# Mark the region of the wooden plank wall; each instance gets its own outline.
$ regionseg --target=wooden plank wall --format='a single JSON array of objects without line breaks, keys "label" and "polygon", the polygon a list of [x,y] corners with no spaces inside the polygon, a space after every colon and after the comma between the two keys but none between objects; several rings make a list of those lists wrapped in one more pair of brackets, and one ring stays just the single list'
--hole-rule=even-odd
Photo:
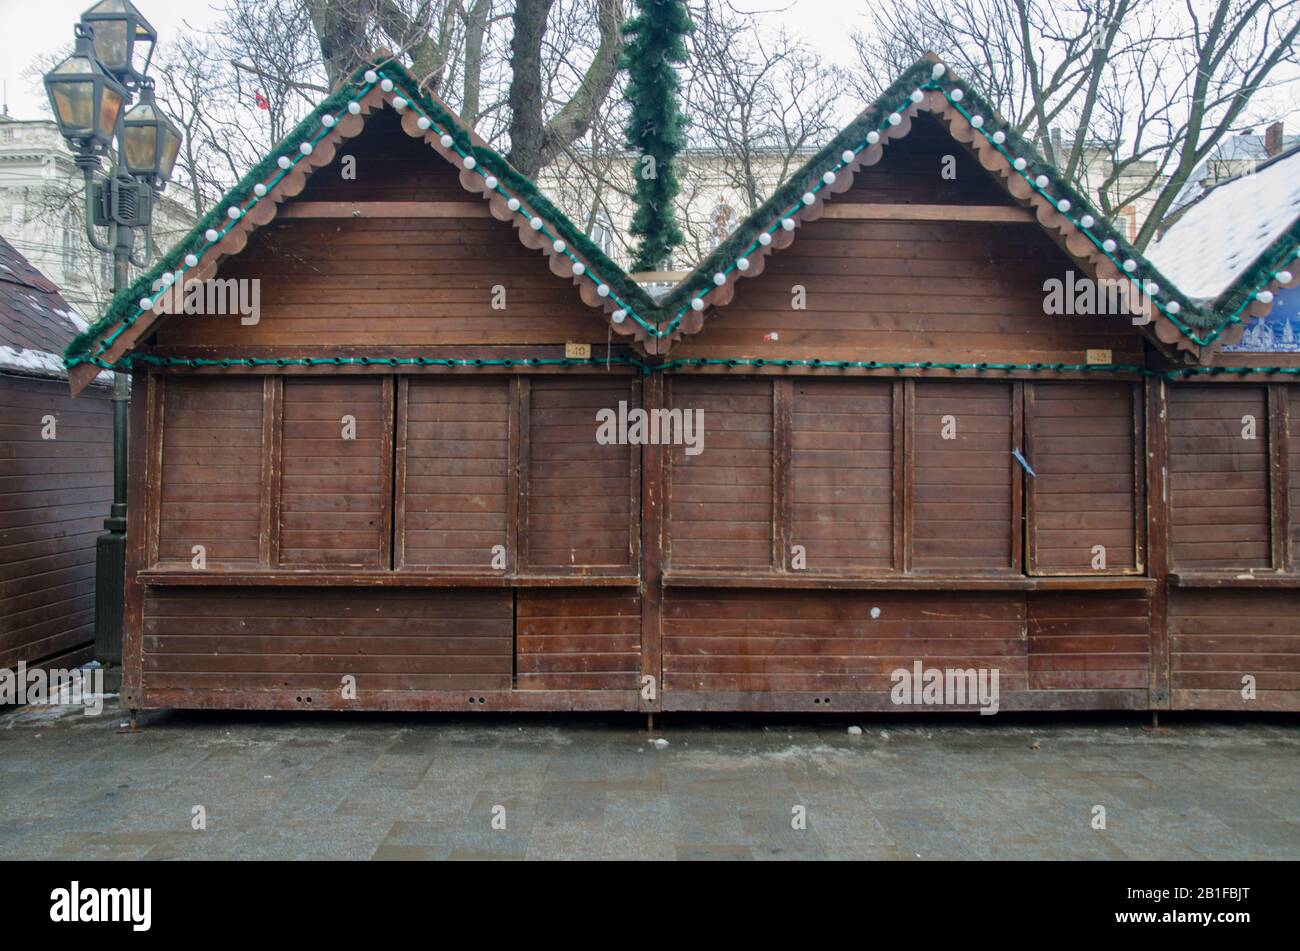
[{"label": "wooden plank wall", "polygon": [[[911,669],[918,660],[924,668],[997,669],[1002,695],[1051,690],[1035,702],[1043,707],[1096,704],[1097,692],[1106,692],[1109,705],[1126,708],[1145,707],[1148,683],[1149,603],[1144,594],[1022,592],[774,591],[759,593],[701,589],[674,592],[665,607],[665,689],[669,694],[779,692],[802,695],[787,705],[794,709],[890,709],[891,672]],[[690,701],[668,699],[668,708],[685,708]],[[1035,701],[1022,696],[1012,702],[1033,706]],[[1091,696],[1070,697],[1072,692],[1091,692]]]},{"label": "wooden plank wall", "polygon": [[901,387],[890,381],[797,381],[793,382],[792,445],[792,542],[804,547],[808,569],[853,570],[887,569],[895,566],[895,466],[897,462],[895,412]]},{"label": "wooden plank wall", "polygon": [[558,590],[521,588],[517,590],[516,613],[517,645],[517,688],[524,690],[636,690],[640,666],[641,644],[640,630],[641,600],[636,594],[613,588],[569,589]]},{"label": "wooden plank wall", "polygon": [[1028,458],[1037,475],[1027,481],[1028,546],[1027,565],[1034,574],[1136,573],[1142,569],[1139,538],[1144,517],[1142,465],[1143,426],[1134,384],[1121,382],[1033,383],[1026,387],[1026,442]]},{"label": "wooden plank wall", "polygon": [[214,380],[177,378],[167,388],[163,402],[163,440],[159,486],[160,506],[155,562],[187,566],[195,560],[195,546],[202,546],[207,564],[212,567],[234,567],[262,563],[261,497],[263,492],[264,426],[264,383],[256,378]]},{"label": "wooden plank wall", "polygon": [[695,567],[765,569],[773,565],[774,445],[773,435],[774,391],[772,380],[675,377],[669,381],[670,405],[685,411],[704,410],[705,448],[699,455],[687,456],[684,445],[669,448],[668,563],[675,568]]},{"label": "wooden plank wall", "polygon": [[[1174,590],[1170,600],[1171,683],[1174,708],[1186,709],[1300,710],[1300,597],[1295,590],[1218,589],[1206,588]],[[1253,678],[1256,696],[1249,699],[1243,695],[1246,677]]]},{"label": "wooden plank wall", "polygon": [[[457,169],[437,156],[424,142],[404,134],[391,108],[370,117],[364,134],[342,146],[333,162],[313,174],[293,204],[316,202],[454,203],[459,212],[449,217],[408,217],[399,211],[382,217],[355,217],[347,210],[332,218],[291,217],[284,213],[251,235],[246,251],[222,264],[221,279],[260,280],[260,321],[245,326],[238,316],[194,317],[162,323],[157,340],[161,346],[228,347],[245,354],[261,347],[309,348],[327,342],[331,346],[561,345],[570,341],[607,344],[608,322],[581,300],[571,283],[557,279],[540,253],[522,246],[512,225],[491,218],[486,202],[460,187]],[[342,176],[344,156],[355,158],[356,178]],[[504,308],[493,308],[498,287],[505,293]]]},{"label": "wooden plank wall", "polygon": [[[762,276],[736,282],[734,300],[697,336],[681,340],[673,350],[674,357],[736,356],[871,360],[1053,362],[1081,363],[1087,348],[1111,349],[1116,363],[1144,364],[1142,340],[1123,316],[1049,316],[1044,313],[1044,282],[1078,269],[1033,221],[865,220],[837,217],[853,207],[876,204],[959,205],[1016,208],[1006,191],[928,115],[920,115],[908,136],[885,147],[881,161],[857,176],[851,188],[828,204],[836,213],[799,226],[793,245],[766,258]],[[956,177],[941,174],[949,161]]]},{"label": "wooden plank wall", "polygon": [[1293,571],[1300,570],[1300,385],[1279,387],[1286,424],[1288,450],[1286,454],[1288,478],[1287,492],[1288,510],[1290,524],[1289,541],[1286,563]]},{"label": "wooden plank wall", "polygon": [[[520,377],[215,380],[201,426],[185,402],[196,381],[173,377],[164,399],[160,498],[168,540],[191,512],[170,491],[189,484],[167,466],[229,453],[244,442],[265,448],[266,407],[283,403],[284,527],[311,516],[327,531],[335,497],[352,500],[352,490],[325,491],[344,443],[337,434],[345,404],[373,445],[357,457],[377,460],[378,480],[359,469],[342,475],[362,486],[371,517],[383,521],[384,457],[404,457],[408,515],[435,514],[443,493],[447,517],[489,516],[498,536],[518,517],[527,551],[517,568],[538,587],[358,589],[365,605],[422,605],[420,619],[450,621],[461,598],[482,597],[504,616],[506,667],[491,666],[493,704],[511,690],[555,697],[538,703],[572,705],[584,691],[618,707],[646,672],[661,675],[662,709],[872,709],[888,700],[889,673],[919,660],[928,666],[997,668],[1011,707],[1144,707],[1152,690],[1152,594],[1140,583],[1112,590],[1090,589],[1090,577],[1136,571],[1142,553],[1145,473],[1136,456],[1146,414],[1133,384],[677,376],[668,381],[672,407],[705,409],[705,453],[694,457],[675,445],[667,451],[669,586],[660,597],[661,665],[644,669],[644,600],[625,579],[587,588],[584,573],[634,569],[638,561],[638,449],[595,444],[596,409],[637,402],[639,379],[537,375]],[[1168,598],[1172,705],[1289,709],[1299,704],[1294,597],[1289,590],[1217,590],[1200,575],[1238,573],[1237,548],[1186,532],[1246,503],[1266,554],[1273,550],[1268,499],[1293,499],[1296,475],[1274,492],[1264,459],[1294,456],[1289,415],[1270,430],[1268,406],[1280,407],[1277,386],[1172,386],[1169,400],[1171,521],[1184,558]],[[247,671],[224,657],[205,667],[206,642],[179,642],[178,657],[144,659],[145,696],[181,706],[186,689],[229,690],[243,672],[255,688],[292,641],[272,638],[288,630],[275,620],[241,644]],[[177,637],[182,629],[166,617],[241,610],[238,603],[311,605],[302,589],[153,588],[143,608],[147,632]],[[339,676],[351,657],[370,654],[369,628],[329,645],[328,660],[292,661],[292,673]],[[458,529],[450,529],[405,569],[425,572],[466,567]],[[1052,553],[1087,550],[1096,533],[1114,532],[1104,573]],[[808,569],[795,572],[779,553],[781,539],[810,541]],[[320,616],[303,606],[285,616],[318,618],[322,631],[333,630],[336,588],[328,586]],[[878,579],[872,589],[822,589],[818,577]],[[305,476],[327,504],[305,510],[292,495]],[[1038,475],[1028,479],[1007,458],[1022,439]],[[1238,701],[1243,674],[1257,677],[1260,701],[1255,707]],[[1241,415],[1259,411],[1260,440],[1241,440]],[[474,474],[411,467],[419,461],[479,465]],[[485,672],[459,654],[453,670],[430,665],[428,673]],[[943,581],[961,574],[982,584],[1020,585],[999,591]],[[382,436],[400,404],[401,446]],[[1022,492],[1029,549],[1015,547]],[[381,571],[388,551],[380,530],[373,547]],[[338,550],[355,551],[343,529],[333,529]],[[956,439],[941,438],[946,415],[956,417]],[[514,458],[526,462],[524,481],[510,481]],[[145,639],[148,651],[165,654],[174,644]],[[1036,579],[1063,582],[1062,590],[1035,590]],[[777,479],[781,458],[789,460],[789,488]],[[727,587],[728,572],[752,587]],[[483,508],[466,503],[482,488]],[[482,655],[499,661],[495,640]],[[398,676],[381,664],[365,672]]]},{"label": "wooden plank wall", "polygon": [[528,382],[528,475],[525,500],[524,560],[527,567],[560,571],[600,567],[635,571],[638,545],[639,471],[633,462],[640,454],[627,444],[600,445],[596,440],[597,412],[603,409],[617,411],[620,401],[632,409],[638,405],[636,382],[627,377],[538,376]]},{"label": "wooden plank wall", "polygon": [[[1267,390],[1260,386],[1177,385],[1169,390],[1169,454],[1171,506],[1170,551],[1173,569],[1267,567],[1271,562],[1269,499],[1269,419]],[[1246,416],[1255,420],[1255,439],[1244,438]]]},{"label": "wooden plank wall", "polygon": [[[912,567],[949,572],[971,571],[1011,571],[1017,559],[1013,514],[1020,472],[1012,456],[1016,423],[1015,396],[1018,384],[917,381],[915,387],[912,444],[914,448],[914,483]],[[955,425],[955,438],[944,438],[945,426]]]},{"label": "wooden plank wall", "polygon": [[[348,368],[334,374],[168,380],[156,409],[150,558],[182,572],[197,538],[218,570],[280,573],[237,588],[218,579],[154,579],[130,615],[143,618],[138,662],[147,705],[186,705],[187,699],[244,705],[333,704],[340,675],[355,668],[376,687],[374,706],[461,704],[574,708],[888,709],[889,671],[912,665],[997,667],[1012,703],[1034,708],[1163,706],[1166,674],[1174,706],[1233,705],[1242,670],[1256,671],[1269,706],[1300,709],[1293,622],[1300,479],[1294,385],[1170,382],[1168,406],[1145,407],[1131,381],[910,371],[888,376],[733,370],[663,374],[470,371],[449,376]],[[801,225],[794,245],[765,259],[762,277],[738,281],[733,302],[671,355],[1080,364],[1087,349],[1110,349],[1114,363],[1147,365],[1146,344],[1124,317],[1046,317],[1044,282],[1074,270],[1070,259],[1031,221],[1014,221],[1015,202],[925,115],[818,220]],[[383,110],[220,275],[261,280],[261,322],[202,317],[162,324],[158,345],[245,356],[312,349],[416,346],[429,356],[499,346],[527,356],[567,342],[608,343],[605,320],[462,189],[456,174]],[[704,454],[688,456],[683,447],[599,446],[595,411],[639,404],[641,392],[672,407],[705,410]],[[1173,579],[1129,577],[1164,563],[1147,552],[1146,486],[1166,479]],[[971,213],[944,218],[876,206],[962,205]],[[294,571],[331,574],[330,585],[285,586]],[[346,212],[353,202],[392,202],[384,218]],[[1142,425],[1168,408],[1168,445]],[[415,202],[456,206],[455,216],[422,217]],[[506,570],[488,568],[492,545],[507,545]],[[658,678],[659,694],[636,700],[642,675]],[[341,416],[356,417],[358,440],[340,439]],[[1242,416],[1255,417],[1257,439],[1241,439]],[[1106,545],[1106,569],[1092,568],[1093,545]],[[1028,476],[1011,457],[1020,448],[1038,475]],[[343,155],[356,159],[356,179],[341,175]],[[806,551],[806,568],[791,564],[794,544]]]},{"label": "wooden plank wall", "polygon": [[284,380],[279,549],[281,566],[390,567],[393,449],[393,378],[291,378]]},{"label": "wooden plank wall", "polygon": [[403,380],[397,449],[397,536],[404,544],[397,554],[399,567],[433,567],[482,568],[491,564],[493,546],[511,546],[510,443],[512,389],[509,379],[420,379]]},{"label": "wooden plank wall", "polygon": [[1028,597],[1029,688],[1037,690],[1089,689],[1096,690],[1147,690],[1149,685],[1151,604],[1148,594],[1136,590],[1108,593],[1038,592]]},{"label": "wooden plank wall", "polygon": [[[101,535],[112,497],[112,404],[104,387],[94,387],[74,402],[68,394],[66,383],[0,375],[0,668],[14,669],[18,663],[73,667],[92,659],[96,536]],[[54,439],[42,438],[48,416],[55,421]]]},{"label": "wooden plank wall", "polygon": [[249,589],[215,587],[199,589],[149,588],[144,607],[142,686],[145,693],[171,698],[182,707],[184,692],[205,690],[297,696],[303,706],[342,707],[342,677],[355,676],[359,701],[369,694],[391,691],[476,691],[508,688],[512,676],[513,600],[509,591],[448,590],[432,593],[416,589],[281,588]]},{"label": "wooden plank wall", "polygon": [[[1183,709],[1300,710],[1300,583],[1296,581],[1297,487],[1300,483],[1300,466],[1293,409],[1297,386],[1249,385],[1175,387],[1170,399],[1170,465],[1174,473],[1172,490],[1173,564],[1178,584],[1169,594],[1170,681],[1172,706]],[[1246,437],[1253,417],[1254,439]]]},{"label": "wooden plank wall", "polygon": [[[741,591],[718,589],[673,590],[664,607],[664,684],[666,704],[673,694],[766,692],[859,694],[887,709],[892,670],[910,669],[918,658],[928,667],[997,667],[1002,691],[1024,691],[1027,687],[1026,610],[1024,593],[947,592],[940,598],[929,592],[879,591]],[[799,708],[816,709],[824,706],[809,695]]]}]

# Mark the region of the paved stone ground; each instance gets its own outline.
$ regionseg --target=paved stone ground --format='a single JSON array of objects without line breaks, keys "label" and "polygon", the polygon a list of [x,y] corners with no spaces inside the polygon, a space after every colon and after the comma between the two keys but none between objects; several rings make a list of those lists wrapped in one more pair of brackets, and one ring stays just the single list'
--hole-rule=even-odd
[{"label": "paved stone ground", "polygon": [[[658,748],[639,717],[315,715],[156,712],[142,715],[138,733],[121,732],[121,716],[86,717],[75,711],[29,708],[0,714],[0,858],[28,858],[376,858],[731,858],[998,859],[1002,858],[1279,859],[1300,857],[1300,719],[1182,718],[1153,734],[1141,718],[696,718],[674,716],[657,723]],[[206,807],[207,831],[191,831],[191,809]],[[1095,805],[1106,807],[1106,830],[1090,827]],[[795,806],[806,809],[807,829],[791,828]],[[505,830],[491,828],[496,806],[505,807]]]}]

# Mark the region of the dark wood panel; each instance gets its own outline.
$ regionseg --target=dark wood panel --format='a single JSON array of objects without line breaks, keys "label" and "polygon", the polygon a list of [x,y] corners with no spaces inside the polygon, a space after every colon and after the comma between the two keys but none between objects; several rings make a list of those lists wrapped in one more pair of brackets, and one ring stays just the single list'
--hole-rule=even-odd
[{"label": "dark wood panel", "polygon": [[1150,598],[1142,592],[1129,592],[1100,594],[1034,592],[1028,597],[1028,648],[1029,686],[1033,689],[1131,689],[1148,687],[1150,662]]},{"label": "dark wood panel", "polygon": [[1287,481],[1286,491],[1288,504],[1289,546],[1284,562],[1290,570],[1300,572],[1300,384],[1283,387],[1284,395],[1285,418],[1287,427],[1287,451],[1286,455]]},{"label": "dark wood panel", "polygon": [[93,387],[74,402],[64,382],[0,376],[0,668],[14,669],[18,663],[72,667],[90,660],[94,609],[95,539],[102,531],[112,498],[112,404],[104,387]]},{"label": "dark wood panel", "polygon": [[965,149],[956,147],[952,138],[935,119],[923,113],[912,118],[913,127],[907,136],[890,142],[878,163],[857,176],[851,188],[835,201],[937,204],[1012,205],[1012,200],[1006,191]]},{"label": "dark wood panel", "polygon": [[[1036,383],[1025,386],[1027,458],[1037,474],[1027,479],[1028,545],[1027,564],[1032,574],[1137,573],[1141,568],[1138,539],[1141,502],[1139,493],[1141,425],[1133,384],[1114,382]],[[1104,556],[1104,567],[1093,566]]]},{"label": "dark wood panel", "polygon": [[392,379],[358,377],[325,379],[288,378],[283,381],[279,543],[280,566],[349,566],[375,568],[390,568],[391,528],[393,409]]},{"label": "dark wood panel", "polygon": [[919,570],[1011,570],[1013,566],[1013,508],[1019,470],[1014,459],[1012,383],[916,381],[911,443],[913,448],[912,565]]},{"label": "dark wood panel", "polygon": [[792,439],[792,544],[804,546],[808,570],[855,570],[892,567],[894,552],[894,384],[888,381],[860,380],[848,382],[824,381],[796,381],[793,385]]},{"label": "dark wood panel", "polygon": [[774,447],[773,384],[769,380],[675,377],[669,383],[671,405],[674,410],[703,410],[704,428],[703,452],[688,456],[684,446],[672,446],[669,451],[668,560],[673,567],[770,567],[773,562]]},{"label": "dark wood panel", "polygon": [[752,592],[677,589],[671,592],[664,605],[664,687],[666,691],[793,691],[814,690],[889,693],[893,670],[911,670],[918,659],[926,667],[999,669],[999,690],[1026,690],[1025,595],[1018,593],[963,593],[936,597],[927,593],[818,591]]},{"label": "dark wood panel", "polygon": [[[1246,386],[1174,385],[1169,388],[1170,548],[1173,569],[1239,569],[1267,567],[1271,564],[1271,547],[1268,462],[1270,421],[1266,388]],[[1252,419],[1254,438],[1246,438]]]},{"label": "dark wood panel", "polygon": [[257,378],[207,380],[172,376],[162,388],[162,441],[157,524],[156,561],[163,566],[192,566],[197,545],[203,547],[208,568],[255,566],[260,562],[262,525],[260,505],[264,491],[265,434],[264,427],[264,382]]},{"label": "dark wood panel", "polygon": [[[1222,705],[1246,709],[1300,709],[1300,618],[1295,590],[1215,589],[1177,589],[1170,591],[1169,621],[1172,687],[1176,696],[1203,691],[1223,698]],[[1254,679],[1255,699],[1242,696],[1247,677]]]},{"label": "dark wood panel", "polygon": [[586,377],[573,375],[560,377],[535,377],[529,381],[524,554],[527,568],[551,570],[634,568],[639,528],[639,445],[617,444],[602,445],[597,439],[600,410],[620,413],[620,402],[630,411],[639,405],[639,382],[626,377]]},{"label": "dark wood panel", "polygon": [[[221,279],[260,280],[259,320],[246,326],[236,317],[195,317],[162,322],[157,340],[165,346],[225,346],[241,350],[258,345],[311,346],[326,340],[332,345],[427,346],[448,345],[607,343],[608,321],[582,301],[573,283],[554,276],[544,255],[521,244],[513,225],[481,214],[436,220],[395,217],[318,219],[281,216],[251,234],[245,252],[220,263]],[[404,134],[390,109],[371,115],[362,134],[339,148],[333,163],[314,172],[296,202],[448,202],[476,204],[485,211],[488,203],[460,188],[457,170],[421,141]],[[356,160],[356,177],[346,179],[340,172],[344,155]],[[504,307],[494,306],[498,286],[505,291]]]},{"label": "dark wood panel", "polygon": [[511,385],[507,379],[462,380],[415,378],[408,380],[398,443],[398,537],[403,543],[398,567],[429,566],[490,569],[493,547],[509,545]]},{"label": "dark wood panel", "polygon": [[151,588],[145,592],[141,679],[146,697],[151,690],[214,688],[251,691],[288,687],[340,696],[345,675],[355,677],[358,694],[393,689],[461,690],[504,689],[510,687],[513,616],[512,592],[501,590],[388,590],[380,592],[345,588],[310,590],[171,589]]},{"label": "dark wood panel", "polygon": [[528,690],[612,690],[637,689],[640,665],[641,600],[637,595],[608,591],[572,589],[558,590],[518,589],[516,607],[516,663],[518,688]]},{"label": "dark wood panel", "polygon": [[[673,350],[676,357],[745,356],[894,361],[1011,362],[1082,362],[1087,348],[1110,349],[1118,363],[1143,363],[1143,338],[1124,315],[1065,317],[1045,313],[1045,281],[1063,279],[1078,267],[1035,222],[1013,223],[948,220],[857,220],[829,215],[801,225],[794,244],[766,259],[762,275],[735,283],[735,298],[701,335],[682,340]],[[913,131],[885,148],[880,162],[861,171],[848,191],[834,197],[828,208],[866,203],[895,205],[1013,205],[1005,189],[947,135],[925,117],[917,117]],[[953,178],[940,174],[950,166]]]}]

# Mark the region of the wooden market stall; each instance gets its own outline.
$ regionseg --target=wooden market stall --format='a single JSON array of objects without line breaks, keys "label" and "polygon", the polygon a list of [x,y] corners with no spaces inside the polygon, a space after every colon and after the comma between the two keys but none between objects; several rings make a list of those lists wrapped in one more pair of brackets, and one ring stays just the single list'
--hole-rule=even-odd
[{"label": "wooden market stall", "polygon": [[[1300,686],[1300,543],[1300,385],[1295,384],[1300,363],[1300,149],[1292,148],[1242,175],[1216,185],[1184,209],[1152,248],[1151,258],[1222,327],[1221,352],[1208,356],[1209,370],[1166,390],[1170,484],[1168,607],[1171,703],[1177,708],[1296,708]],[[1251,677],[1256,697],[1242,697],[1244,677]]]},{"label": "wooden market stall", "polygon": [[60,353],[85,325],[51,282],[4,239],[0,237],[0,670],[16,671],[19,664],[73,668],[93,659],[95,540],[109,511],[112,488],[112,406],[107,386],[95,384],[75,402],[68,393]]},{"label": "wooden market stall", "polygon": [[[654,302],[535,189],[390,61],[357,72],[68,351],[74,390],[104,367],[129,365],[134,378],[124,699],[127,706],[334,709],[889,710],[895,670],[997,668],[1003,709],[1300,708],[1300,622],[1294,610],[1297,471],[1286,408],[1300,370],[1280,359],[1222,373],[1218,352],[1248,317],[1188,296],[1129,245],[994,115],[973,87],[923,59],[811,160],[666,298]],[[627,421],[641,407],[657,424],[702,410],[702,445],[597,438],[603,412]],[[211,279],[260,282],[259,314],[189,315],[176,288]],[[1259,625],[1236,641],[1210,623],[1191,661],[1183,618],[1199,598],[1233,598]],[[1296,245],[1294,228],[1244,274],[1251,291],[1293,281],[1282,260]],[[1106,279],[1112,313],[1085,313],[1075,287]],[[1256,438],[1231,442],[1226,421],[1254,413]],[[1053,281],[1071,282],[1066,314],[1044,303]],[[1229,589],[1187,586],[1192,575],[1209,575]],[[1255,700],[1242,697],[1241,677],[1256,677]]]}]

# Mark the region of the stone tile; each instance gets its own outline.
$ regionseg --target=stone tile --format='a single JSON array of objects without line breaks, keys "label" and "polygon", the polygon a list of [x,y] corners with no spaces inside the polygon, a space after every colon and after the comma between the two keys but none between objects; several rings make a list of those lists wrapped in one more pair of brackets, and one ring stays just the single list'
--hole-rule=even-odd
[{"label": "stone tile", "polygon": [[[449,859],[1044,859],[1205,858],[1243,860],[1300,857],[1300,729],[1288,720],[1184,718],[1157,733],[1125,721],[877,717],[873,718],[669,717],[656,732],[671,744],[657,750],[635,718],[188,713],[149,713],[136,734],[117,733],[118,714],[101,717],[20,718],[0,721],[0,853],[9,858],[442,860]],[[207,808],[207,831],[189,828],[193,805]],[[1091,828],[1092,807],[1107,807],[1107,829]],[[491,828],[494,805],[506,807],[506,830]],[[793,806],[806,809],[807,828],[791,828]],[[847,736],[846,722],[862,725],[863,735]]]}]

